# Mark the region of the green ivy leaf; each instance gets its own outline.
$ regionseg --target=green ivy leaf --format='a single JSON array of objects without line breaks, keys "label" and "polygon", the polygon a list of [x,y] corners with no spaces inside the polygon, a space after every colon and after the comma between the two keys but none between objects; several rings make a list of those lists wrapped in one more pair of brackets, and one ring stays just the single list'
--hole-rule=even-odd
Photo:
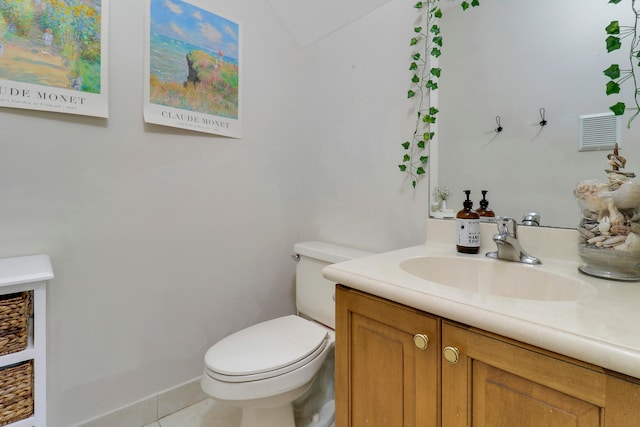
[{"label": "green ivy leaf", "polygon": [[610,35],[606,40],[606,47],[608,52],[611,52],[615,50],[620,49],[622,45],[619,37],[614,36]]},{"label": "green ivy leaf", "polygon": [[620,77],[620,69],[618,64],[613,64],[603,72],[606,76],[612,79],[616,79]]},{"label": "green ivy leaf", "polygon": [[616,94],[620,92],[620,85],[614,81],[609,81],[606,85],[606,94],[609,95],[616,93]]},{"label": "green ivy leaf", "polygon": [[623,102],[619,102],[609,108],[615,115],[623,115],[625,111],[626,106],[625,105]]},{"label": "green ivy leaf", "polygon": [[619,23],[618,21],[611,21],[611,22],[606,28],[606,33],[609,34],[620,34],[620,30]]},{"label": "green ivy leaf", "polygon": [[[420,141],[417,135],[420,128],[416,127],[413,140],[407,141],[401,144],[406,151],[403,157],[404,164],[398,165],[399,170],[410,175],[411,185],[415,189],[419,180],[426,172],[425,167],[419,165],[427,165],[429,159],[428,155],[419,156],[419,163],[412,156],[418,149],[425,150],[427,145],[435,136],[435,132],[430,132],[431,124],[436,123],[436,117],[439,111],[436,107],[430,105],[430,101],[422,105],[422,99],[416,111],[418,121],[422,120],[425,124],[420,126],[425,130]],[[428,8],[421,13],[423,18],[427,18],[430,37],[425,35],[426,29],[420,26],[414,26],[414,30],[418,35],[410,40],[411,46],[420,45],[421,49],[427,50],[427,44],[433,42],[427,54],[431,57],[438,58],[442,53],[443,39],[439,25],[434,24],[435,20],[442,18],[443,14],[439,7],[430,7],[436,5],[438,0],[415,2],[414,8],[419,9]],[[424,88],[431,90],[438,90],[438,80],[441,75],[441,69],[436,67],[429,69],[431,79],[425,83],[426,66],[429,62],[429,58],[422,59],[421,53],[413,53],[409,69],[414,72],[411,83],[418,85],[416,89],[407,91],[408,98],[412,98],[419,94],[424,94]],[[461,4],[463,10],[481,5],[479,0],[463,0]]]}]

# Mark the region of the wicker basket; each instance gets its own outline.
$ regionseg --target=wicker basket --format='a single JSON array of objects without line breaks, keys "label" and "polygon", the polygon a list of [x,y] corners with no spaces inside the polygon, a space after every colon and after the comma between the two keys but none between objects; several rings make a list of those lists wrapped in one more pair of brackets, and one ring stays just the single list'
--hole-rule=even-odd
[{"label": "wicker basket", "polygon": [[19,293],[0,295],[0,356],[24,350],[26,348],[28,340],[28,321],[30,314],[31,307],[30,303],[31,297],[31,292],[21,292]]},{"label": "wicker basket", "polygon": [[30,417],[33,413],[34,409],[33,390],[33,361],[29,360],[18,364],[0,368],[0,426],[15,422]]}]

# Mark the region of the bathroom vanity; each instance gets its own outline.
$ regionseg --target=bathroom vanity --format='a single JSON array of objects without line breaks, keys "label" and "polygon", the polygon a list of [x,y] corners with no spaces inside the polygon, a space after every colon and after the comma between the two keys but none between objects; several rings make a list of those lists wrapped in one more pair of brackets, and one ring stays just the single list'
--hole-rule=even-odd
[{"label": "bathroom vanity", "polygon": [[[543,266],[527,266],[475,256],[456,254],[452,244],[455,231],[450,221],[429,220],[427,244],[333,265],[324,270],[325,276],[339,284],[336,294],[336,427],[383,426],[504,427],[517,425],[526,427],[579,425],[583,426],[640,427],[640,336],[634,328],[640,323],[640,283],[611,282],[582,275],[577,271],[578,261],[574,256],[577,237],[574,230],[537,229],[521,231],[523,246],[543,261]],[[493,249],[490,238],[496,226],[487,224],[483,231],[482,254]],[[465,283],[471,273],[477,279],[475,284]],[[437,272],[439,264],[449,270]],[[534,287],[537,280],[541,291]]]},{"label": "bathroom vanity", "polygon": [[569,425],[632,427],[640,425],[640,380],[608,372],[601,368],[475,328],[464,325],[349,288],[339,287],[337,291],[336,426],[444,426],[448,427],[485,426],[559,427]]}]

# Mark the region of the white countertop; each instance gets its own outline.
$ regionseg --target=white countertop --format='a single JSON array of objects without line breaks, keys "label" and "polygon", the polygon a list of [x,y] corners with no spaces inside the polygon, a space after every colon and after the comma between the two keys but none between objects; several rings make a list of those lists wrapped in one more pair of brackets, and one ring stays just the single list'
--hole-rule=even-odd
[{"label": "white countertop", "polygon": [[[574,230],[535,229],[527,230],[521,227],[520,241],[529,253],[542,259],[544,265],[535,267],[582,280],[593,287],[596,294],[579,300],[558,302],[508,298],[454,288],[415,277],[400,268],[399,263],[408,258],[423,256],[483,257],[486,250],[496,250],[491,237],[495,225],[483,224],[483,246],[479,255],[456,254],[452,221],[429,220],[427,229],[428,237],[426,244],[330,265],[323,270],[325,277],[335,282],[449,319],[473,326],[640,379],[640,282],[620,282],[594,278],[581,274],[577,269],[579,264],[575,255],[577,235]],[[451,240],[445,244],[443,237]],[[505,262],[509,261],[489,260],[493,262]]]},{"label": "white countertop", "polygon": [[44,281],[52,279],[54,276],[49,256],[45,255],[32,255],[30,256],[25,256],[6,258],[0,258],[0,287],[26,283]]}]

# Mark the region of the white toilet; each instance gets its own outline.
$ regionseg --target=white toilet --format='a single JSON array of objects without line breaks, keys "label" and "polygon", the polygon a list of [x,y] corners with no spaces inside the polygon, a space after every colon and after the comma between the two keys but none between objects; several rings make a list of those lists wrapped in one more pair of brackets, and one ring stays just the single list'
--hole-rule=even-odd
[{"label": "white toilet", "polygon": [[294,257],[298,262],[296,269],[296,303],[298,315],[289,315],[260,323],[230,335],[212,346],[205,355],[205,371],[201,381],[202,389],[214,399],[242,408],[242,418],[241,427],[295,427],[292,402],[302,396],[310,387],[316,374],[323,365],[328,354],[333,354],[335,319],[335,284],[322,277],[322,269],[330,264],[368,255],[368,252],[321,242],[308,242],[294,244]]}]

